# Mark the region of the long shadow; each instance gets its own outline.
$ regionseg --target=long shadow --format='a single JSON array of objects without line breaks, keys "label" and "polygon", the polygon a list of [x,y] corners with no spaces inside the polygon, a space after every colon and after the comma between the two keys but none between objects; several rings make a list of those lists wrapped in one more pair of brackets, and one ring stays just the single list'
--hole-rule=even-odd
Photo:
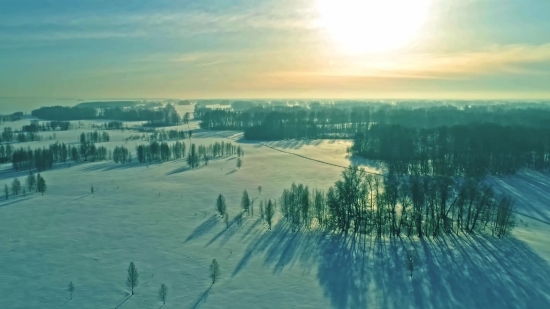
[{"label": "long shadow", "polygon": [[200,225],[188,236],[184,242],[185,243],[201,236],[207,233],[216,225],[218,220],[216,215],[213,215],[205,221]]},{"label": "long shadow", "polygon": [[516,201],[517,209],[521,213],[529,215],[543,221],[550,222],[550,197],[547,193],[547,189],[550,185],[550,175],[532,171],[522,171],[515,175],[508,177],[491,177],[487,179],[488,183],[492,184],[495,189],[501,192],[512,195]]},{"label": "long shadow", "polygon": [[117,309],[121,306],[129,299],[134,295],[131,295],[124,300],[117,306],[113,309]]},{"label": "long shadow", "polygon": [[57,308],[62,308],[63,307],[72,300],[70,299],[68,300],[59,307]]},{"label": "long shadow", "polygon": [[242,137],[237,140],[238,143],[247,144],[253,145],[266,144],[270,146],[285,149],[299,149],[305,146],[317,146],[324,142],[334,142],[334,140],[324,139],[290,139],[270,141],[271,140],[249,140]]},{"label": "long shadow", "polygon": [[217,240],[222,236],[224,236],[222,240],[222,244],[219,246],[223,246],[231,237],[235,235],[238,230],[239,230],[238,227],[234,227],[234,225],[237,221],[237,217],[235,215],[232,220],[229,222],[228,227],[225,228],[217,234],[204,246],[205,248],[209,246]]},{"label": "long shadow", "polygon": [[193,130],[192,138],[228,138],[230,139],[236,135],[242,134],[242,131],[222,130],[213,130],[195,129],[197,130]]},{"label": "long shadow", "polygon": [[534,220],[538,221],[547,225],[550,225],[550,222],[539,219],[529,215],[525,214],[521,212],[515,211],[515,213],[520,215],[523,216],[527,217]]},{"label": "long shadow", "polygon": [[[11,167],[5,167],[0,170],[0,180],[8,179],[12,178],[27,177],[29,174],[29,170],[23,170],[17,171],[15,170]],[[70,166],[67,166],[67,163],[54,163],[52,168],[46,171],[42,172],[43,173],[49,171],[51,171],[66,168],[70,168]],[[74,166],[81,165],[80,163],[77,164],[71,163],[73,167]],[[34,168],[33,171],[34,173],[38,173],[37,172]]]},{"label": "long shadow", "polygon": [[83,168],[82,166],[81,171],[102,171],[107,172],[105,171],[123,170],[146,166],[143,164],[139,163],[135,163],[119,164],[112,162],[89,162],[87,163],[83,163]]},{"label": "long shadow", "polygon": [[[374,307],[387,308],[550,308],[550,265],[540,257],[526,244],[514,238],[501,239],[484,235],[445,235],[435,239],[412,240],[401,238],[382,239],[363,236],[350,236],[311,232],[293,232],[282,219],[272,230],[244,240],[248,243],[245,253],[235,267],[233,277],[242,271],[253,257],[263,258],[263,266],[277,274],[299,263],[300,270],[316,269],[317,280],[333,308],[341,309]],[[417,254],[418,262],[411,279],[405,266],[406,252],[411,250]]]},{"label": "long shadow", "polygon": [[185,172],[191,169],[189,166],[184,166],[175,169],[167,173],[166,172],[166,176],[172,175],[180,173]]},{"label": "long shadow", "polygon": [[12,197],[11,200],[3,200],[6,202],[0,203],[0,207],[6,207],[6,206],[20,202],[34,198],[36,196],[29,196],[25,197],[21,197],[23,198],[16,197]]},{"label": "long shadow", "polygon": [[198,306],[204,298],[206,298],[209,292],[213,286],[214,284],[212,283],[209,288],[205,291],[197,301],[192,308],[194,309],[198,307]]}]

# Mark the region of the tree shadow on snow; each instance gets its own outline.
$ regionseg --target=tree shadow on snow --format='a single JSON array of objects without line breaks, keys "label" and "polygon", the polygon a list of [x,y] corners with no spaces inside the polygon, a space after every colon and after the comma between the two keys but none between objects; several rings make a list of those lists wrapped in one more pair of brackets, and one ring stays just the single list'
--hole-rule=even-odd
[{"label": "tree shadow on snow", "polygon": [[[249,238],[246,251],[231,275],[236,276],[254,256],[264,258],[263,265],[275,274],[297,266],[305,273],[315,269],[319,283],[335,309],[376,307],[383,308],[403,308],[407,307],[430,308],[550,308],[550,266],[524,243],[514,238],[501,239],[482,235],[447,235],[434,239],[410,240],[406,238],[378,239],[370,237],[337,235],[311,231],[292,232],[282,219],[273,229],[253,238]],[[418,263],[411,280],[405,266],[406,251],[417,251]]]},{"label": "tree shadow on snow", "polygon": [[180,173],[185,172],[191,169],[189,166],[184,166],[175,169],[167,173],[166,172],[166,176],[168,176]]},{"label": "tree shadow on snow", "polygon": [[208,294],[213,286],[215,284],[211,284],[207,290],[201,295],[192,308],[194,309],[199,308],[199,306],[203,300],[207,300],[208,296]]},{"label": "tree shadow on snow", "polygon": [[10,199],[6,200],[5,199],[0,202],[0,208],[3,207],[16,203],[34,198],[37,195],[27,195],[25,198],[21,193],[19,196],[13,197],[13,195]]},{"label": "tree shadow on snow", "polygon": [[534,171],[521,171],[514,175],[502,177],[489,177],[488,182],[498,191],[512,195],[516,203],[516,208],[518,212],[545,222],[550,222],[550,195],[547,193],[550,186],[550,174]]},{"label": "tree shadow on snow", "polygon": [[83,163],[83,165],[81,169],[81,171],[102,171],[107,172],[105,171],[123,170],[140,167],[145,167],[145,165],[141,163],[136,162],[123,164],[111,162],[90,162],[86,163]]},{"label": "tree shadow on snow", "polygon": [[200,225],[185,239],[184,243],[186,243],[207,233],[217,224],[218,220],[217,215],[213,215],[205,221]]}]

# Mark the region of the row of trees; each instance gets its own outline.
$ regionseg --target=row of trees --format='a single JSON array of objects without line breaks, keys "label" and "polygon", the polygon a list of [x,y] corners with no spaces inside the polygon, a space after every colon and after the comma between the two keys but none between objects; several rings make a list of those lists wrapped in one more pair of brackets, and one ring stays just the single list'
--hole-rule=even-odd
[{"label": "row of trees", "polygon": [[162,129],[160,130],[154,130],[150,133],[149,138],[149,139],[153,140],[157,140],[161,141],[166,140],[182,140],[187,138],[191,139],[193,131],[191,130],[186,131],[182,130],[166,130]]},{"label": "row of trees", "polygon": [[179,130],[155,130],[148,136],[152,140],[161,140],[159,141],[168,140],[172,140],[174,139],[179,140],[183,140],[189,137],[190,138],[193,132],[189,131]]},{"label": "row of trees", "polygon": [[172,105],[168,104],[163,108],[122,108],[118,107],[103,109],[99,116],[99,117],[103,118],[120,120],[125,121],[148,121],[148,125],[153,126],[166,126],[177,125],[181,123],[181,117]]},{"label": "row of trees", "polygon": [[206,157],[214,158],[235,155],[235,154],[239,157],[244,156],[244,151],[241,146],[236,146],[229,142],[225,142],[216,142],[212,144],[206,145],[208,146],[200,145],[198,147],[198,153],[199,157],[208,156]]},{"label": "row of trees", "polygon": [[35,175],[31,172],[27,178],[24,186],[17,177],[12,182],[10,187],[6,183],[4,186],[4,194],[6,201],[10,196],[10,191],[12,196],[17,196],[21,194],[25,196],[29,192],[37,192],[43,195],[46,191],[47,187],[45,179],[39,174]]},{"label": "row of trees", "polygon": [[457,235],[461,232],[490,231],[493,236],[502,237],[507,236],[514,226],[514,204],[509,196],[496,194],[492,188],[478,180],[471,178],[460,181],[450,177],[406,176],[397,177],[394,173],[384,177],[367,173],[363,170],[356,167],[349,167],[342,174],[343,179],[336,182],[328,191],[310,190],[307,186],[294,184],[288,189],[284,190],[279,203],[283,217],[288,221],[293,230],[317,227],[342,233],[367,234],[381,236],[415,235],[419,237],[429,236],[436,237],[445,232],[453,232]]},{"label": "row of trees", "polygon": [[548,129],[519,126],[506,126],[486,123],[424,129],[410,128],[399,125],[371,125],[367,131],[356,133],[350,152],[363,157],[384,162],[391,172],[402,174],[425,175],[451,175],[482,176],[488,174],[502,175],[514,173],[520,169],[527,168],[538,170],[545,170],[550,168],[550,136]]},{"label": "row of trees", "polygon": [[14,112],[16,113],[2,115],[1,113],[0,116],[0,124],[7,122],[11,122],[20,120],[23,116],[23,112]]},{"label": "row of trees", "polygon": [[[276,203],[270,199],[268,200],[260,201],[259,207],[260,209],[260,219],[266,223],[267,223],[269,229],[271,230],[276,207]],[[241,205],[242,211],[237,214],[236,218],[237,223],[241,226],[243,216],[254,216],[254,210],[253,206],[254,202],[250,198],[246,189],[243,193],[241,200]],[[216,211],[224,220],[226,224],[226,228],[229,228],[229,214],[228,214],[226,201],[224,196],[220,194],[216,200],[215,207]],[[261,187],[262,186],[258,187],[259,194],[261,194]]]},{"label": "row of trees", "polygon": [[109,142],[110,140],[110,136],[108,132],[102,131],[104,132],[93,131],[95,132],[81,133],[79,137],[79,142],[82,143],[96,143]]},{"label": "row of trees", "polygon": [[40,135],[35,132],[16,132],[10,127],[5,127],[3,130],[2,134],[0,136],[0,143],[4,143],[19,142],[19,143],[31,141],[39,141],[42,139],[41,135]]},{"label": "row of trees", "polygon": [[106,160],[110,154],[104,146],[97,146],[93,143],[87,142],[82,143],[76,146],[68,146],[63,143],[56,142],[48,147],[38,148],[33,150],[29,147],[12,150],[11,158],[10,160],[14,169],[18,171],[23,170],[29,170],[36,169],[41,172],[52,168],[54,163],[66,163],[69,159],[74,162],[99,161]]},{"label": "row of trees", "polygon": [[128,150],[128,149],[123,146],[118,147],[118,146],[113,150],[112,157],[112,158],[115,163],[119,163],[123,164],[130,163],[132,162],[132,158],[131,154]]},{"label": "row of trees", "polygon": [[526,108],[520,105],[499,105],[471,106],[467,105],[422,107],[402,105],[367,104],[343,105],[319,105],[315,107],[291,106],[254,106],[242,111],[237,111],[229,109],[212,109],[202,105],[195,105],[195,118],[201,120],[201,128],[215,130],[243,130],[246,139],[276,140],[294,138],[320,138],[351,137],[358,132],[365,132],[374,124],[384,124],[389,125],[398,124],[407,128],[435,128],[443,126],[462,126],[472,123],[490,123],[502,126],[515,126],[550,129],[550,108],[546,105],[536,105]]},{"label": "row of trees", "polygon": [[0,144],[0,163],[4,163],[9,162],[11,161],[12,155],[15,148],[10,144],[4,144],[6,145]]},{"label": "row of trees", "polygon": [[186,144],[178,141],[172,145],[165,142],[160,143],[156,141],[152,141],[149,145],[138,145],[136,148],[136,153],[138,162],[143,163],[147,162],[150,163],[155,162],[168,161],[172,159],[180,159],[185,157],[186,151]]},{"label": "row of trees", "polygon": [[236,146],[230,143],[222,142],[216,142],[207,146],[191,144],[189,151],[186,157],[187,148],[185,143],[177,141],[171,145],[166,142],[161,143],[154,141],[147,145],[138,145],[136,148],[136,153],[138,161],[142,163],[162,162],[176,159],[186,158],[187,164],[192,168],[199,167],[201,159],[206,166],[210,159],[219,157],[230,156],[236,154],[240,157],[244,155],[244,151],[241,146]]},{"label": "row of trees", "polygon": [[41,123],[37,120],[32,120],[30,124],[22,127],[22,132],[30,132],[51,131],[55,131],[57,130],[62,131],[66,131],[72,128],[76,127],[67,121],[46,121]]}]

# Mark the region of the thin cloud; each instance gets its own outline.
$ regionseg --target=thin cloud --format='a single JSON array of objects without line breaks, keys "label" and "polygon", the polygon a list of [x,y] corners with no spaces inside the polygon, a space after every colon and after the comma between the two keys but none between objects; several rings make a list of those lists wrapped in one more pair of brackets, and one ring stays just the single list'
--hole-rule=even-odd
[{"label": "thin cloud", "polygon": [[[496,46],[480,50],[456,53],[386,54],[365,55],[353,58],[340,57],[336,62],[330,62],[324,66],[314,62],[307,68],[300,70],[266,72],[266,75],[291,79],[319,77],[336,79],[346,77],[398,78],[423,79],[461,79],[474,76],[493,75],[505,73],[511,75],[550,75],[550,66],[544,67],[544,64],[550,63],[550,44],[543,45],[518,45]],[[533,66],[540,63],[542,66]]]},{"label": "thin cloud", "polygon": [[302,29],[306,30],[318,27],[312,16],[303,13],[260,10],[256,9],[233,13],[222,12],[218,13],[211,13],[203,11],[187,11],[178,13],[166,12],[127,14],[118,14],[110,16],[51,16],[28,18],[5,18],[0,21],[0,29],[6,29],[0,38],[6,40],[65,40],[85,38],[100,38],[149,37],[161,35],[165,37],[182,37],[208,33],[218,33],[245,32],[253,30],[269,29],[282,31]]}]

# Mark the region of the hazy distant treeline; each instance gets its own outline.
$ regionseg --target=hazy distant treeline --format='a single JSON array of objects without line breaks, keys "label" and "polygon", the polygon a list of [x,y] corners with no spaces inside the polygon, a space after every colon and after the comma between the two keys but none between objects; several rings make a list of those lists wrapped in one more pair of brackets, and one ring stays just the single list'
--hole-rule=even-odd
[{"label": "hazy distant treeline", "polygon": [[550,108],[542,104],[525,108],[515,105],[457,106],[439,106],[414,108],[389,105],[361,106],[346,108],[317,106],[313,108],[281,106],[255,106],[243,111],[235,111],[228,109],[212,109],[202,106],[196,106],[195,117],[201,119],[201,127],[205,129],[243,130],[246,139],[266,140],[332,138],[354,138],[354,143],[350,150],[353,154],[385,163],[392,173],[422,175],[453,175],[480,176],[488,174],[511,174],[523,168],[542,170],[550,168]]},{"label": "hazy distant treeline", "polygon": [[440,106],[416,108],[387,105],[359,106],[347,108],[341,108],[336,105],[327,107],[320,105],[315,108],[280,106],[255,106],[243,111],[236,111],[229,109],[212,109],[202,105],[195,105],[195,119],[201,119],[201,128],[213,130],[243,130],[246,139],[276,140],[294,138],[311,138],[352,137],[358,132],[365,131],[373,124],[397,124],[410,128],[432,128],[446,126],[466,125],[472,123],[491,123],[505,126],[512,125],[529,127],[550,128],[550,108],[544,105],[536,105],[539,107],[521,108],[516,105],[460,106]]},{"label": "hazy distant treeline", "polygon": [[157,126],[166,125],[176,125],[181,123],[182,119],[173,106],[169,104],[163,108],[124,108],[118,107],[99,109],[88,107],[64,107],[60,106],[42,107],[32,111],[32,116],[42,119],[64,121],[75,120],[98,119],[111,119],[123,121],[147,121],[149,125]]},{"label": "hazy distant treeline", "polygon": [[6,115],[0,115],[0,124],[1,124],[5,122],[11,122],[16,121],[22,119],[23,115],[23,112],[18,112],[14,113]]}]

